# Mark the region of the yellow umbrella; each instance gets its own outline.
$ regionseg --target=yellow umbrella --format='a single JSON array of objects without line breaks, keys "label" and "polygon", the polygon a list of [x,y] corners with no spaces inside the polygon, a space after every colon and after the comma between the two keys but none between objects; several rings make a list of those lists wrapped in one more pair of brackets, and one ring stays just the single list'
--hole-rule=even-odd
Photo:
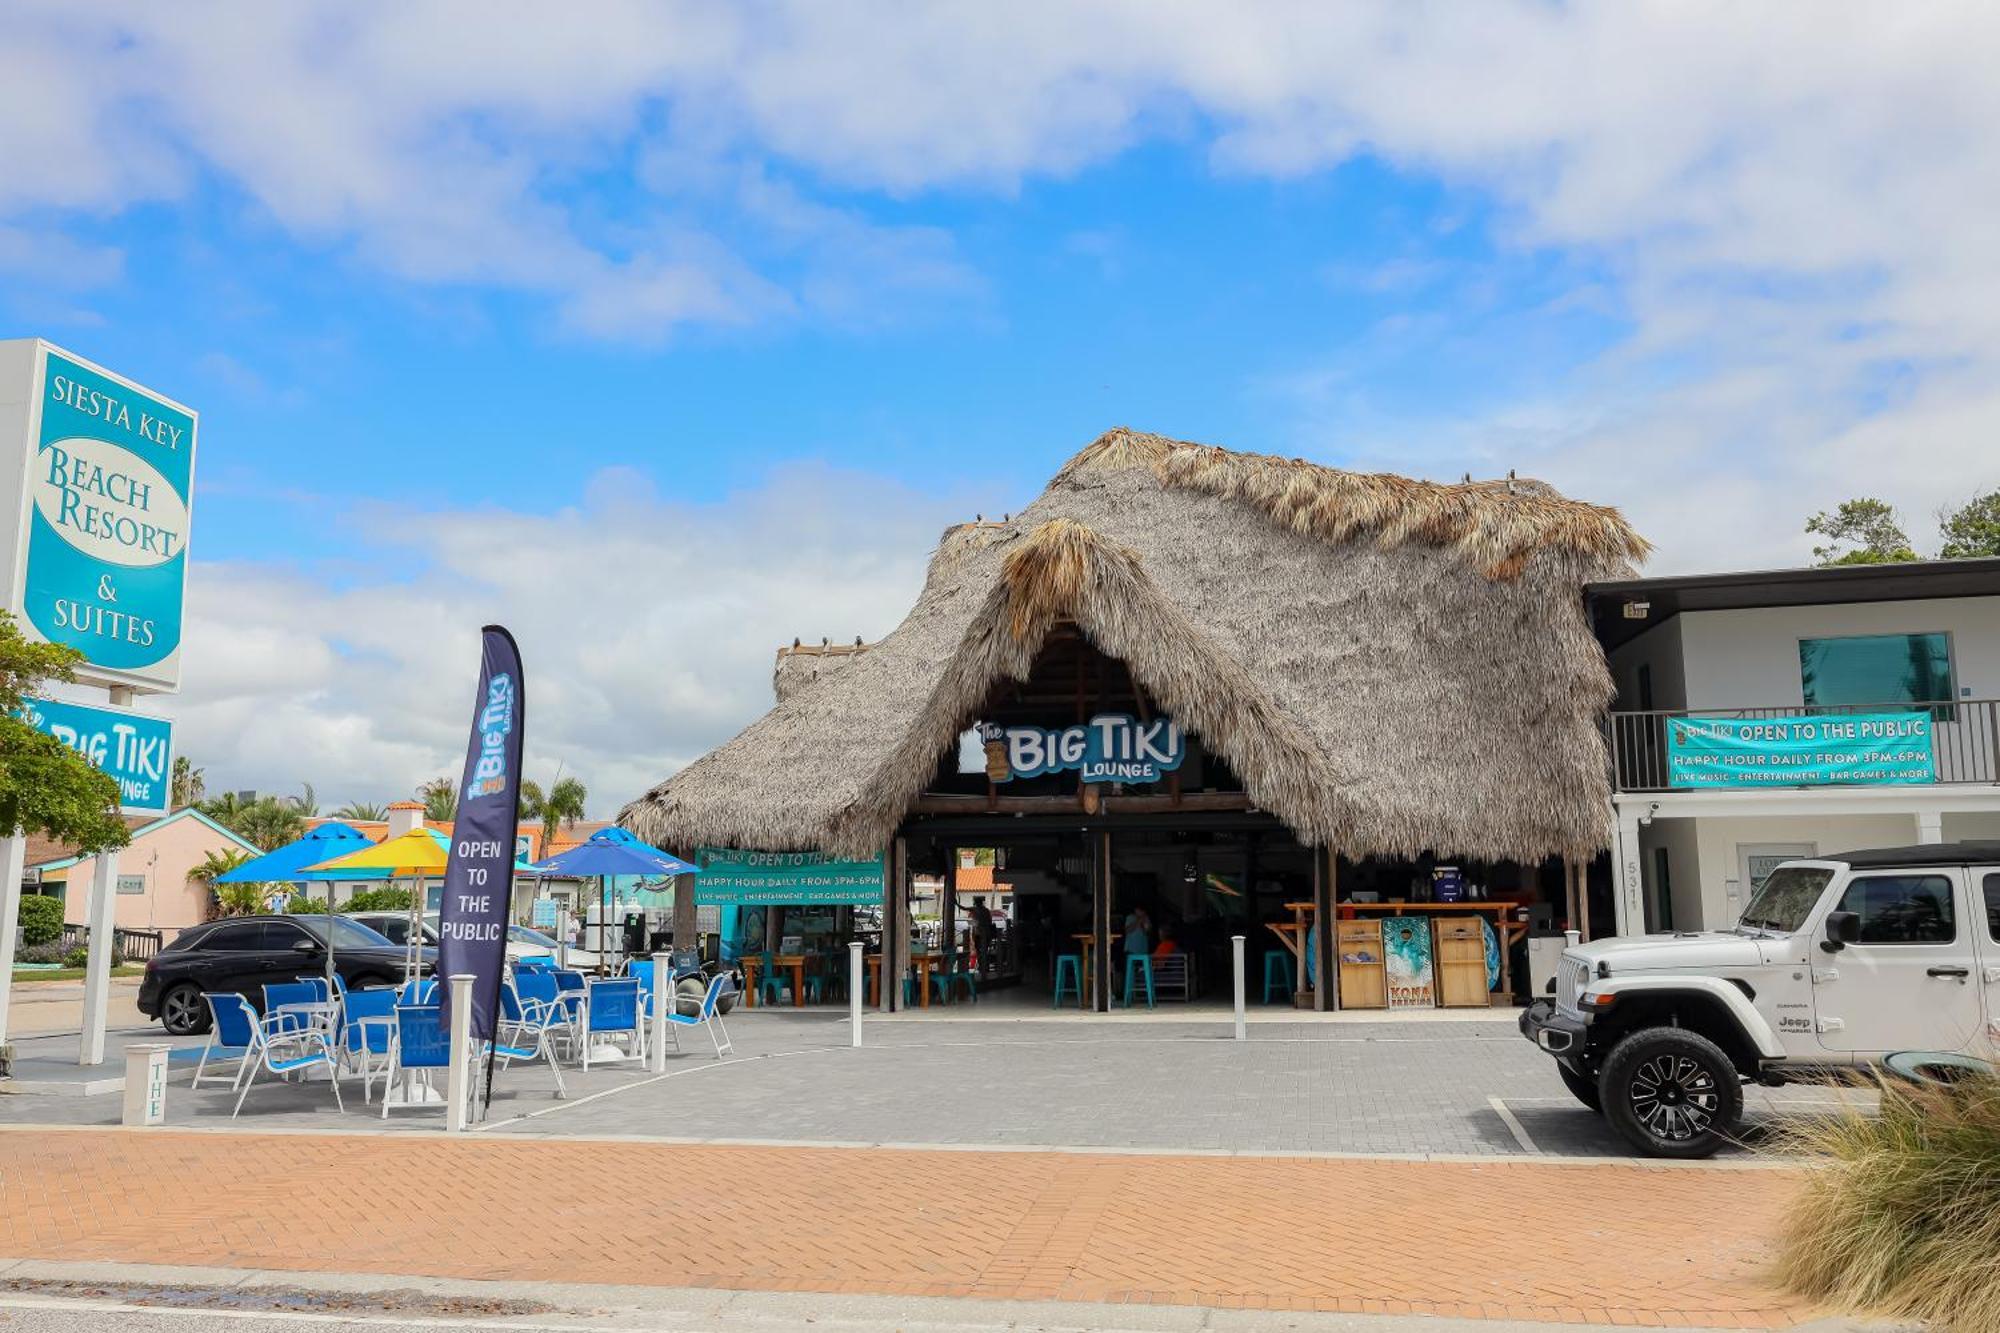
[{"label": "yellow umbrella", "polygon": [[420,827],[395,837],[307,868],[313,872],[352,870],[388,870],[392,877],[408,875],[418,878],[412,892],[406,977],[414,977],[417,971],[421,936],[422,879],[443,874],[449,858],[449,842],[443,835],[427,827]]}]

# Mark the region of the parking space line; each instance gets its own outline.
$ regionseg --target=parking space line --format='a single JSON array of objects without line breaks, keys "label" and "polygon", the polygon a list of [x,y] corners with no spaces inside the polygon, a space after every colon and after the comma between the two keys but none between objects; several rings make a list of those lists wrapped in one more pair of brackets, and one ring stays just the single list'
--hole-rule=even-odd
[{"label": "parking space line", "polygon": [[1523,1151],[1529,1155],[1542,1156],[1542,1151],[1536,1144],[1522,1123],[1507,1105],[1503,1099],[1497,1096],[1489,1096],[1487,1100],[1489,1105],[1501,1119]]}]

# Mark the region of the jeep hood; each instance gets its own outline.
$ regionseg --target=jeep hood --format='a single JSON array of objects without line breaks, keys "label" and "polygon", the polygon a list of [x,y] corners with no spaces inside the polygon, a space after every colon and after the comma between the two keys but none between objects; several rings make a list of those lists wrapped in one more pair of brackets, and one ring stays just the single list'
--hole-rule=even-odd
[{"label": "jeep hood", "polygon": [[1764,961],[1759,939],[1735,933],[1703,932],[1682,934],[1661,934],[1600,940],[1565,951],[1568,956],[1584,959],[1595,973],[1599,962],[1608,964],[1614,977],[1622,973],[1652,970],[1698,969],[1703,970],[1725,967],[1755,967]]}]

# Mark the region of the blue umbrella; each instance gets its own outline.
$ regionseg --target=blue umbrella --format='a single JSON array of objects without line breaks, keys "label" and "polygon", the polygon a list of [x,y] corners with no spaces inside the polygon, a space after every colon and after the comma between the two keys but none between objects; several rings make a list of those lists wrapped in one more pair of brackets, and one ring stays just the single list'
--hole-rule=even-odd
[{"label": "blue umbrella", "polygon": [[600,881],[600,911],[598,945],[600,960],[606,954],[604,933],[608,879],[618,876],[673,876],[699,873],[699,867],[642,842],[616,825],[594,832],[586,842],[533,865],[538,874],[574,877],[598,877]]}]

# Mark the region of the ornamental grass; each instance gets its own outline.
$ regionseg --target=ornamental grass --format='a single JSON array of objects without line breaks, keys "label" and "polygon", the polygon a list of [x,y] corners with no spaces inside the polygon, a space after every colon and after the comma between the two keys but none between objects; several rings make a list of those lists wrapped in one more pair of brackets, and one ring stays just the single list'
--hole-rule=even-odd
[{"label": "ornamental grass", "polygon": [[1789,1216],[1780,1254],[1780,1277],[1794,1292],[1847,1311],[1922,1321],[1938,1329],[2000,1333],[2000,1078],[1973,1077],[1949,1087],[1885,1084],[1878,1115],[1851,1113],[1807,1120],[1784,1131],[1778,1149],[1820,1159]]}]

